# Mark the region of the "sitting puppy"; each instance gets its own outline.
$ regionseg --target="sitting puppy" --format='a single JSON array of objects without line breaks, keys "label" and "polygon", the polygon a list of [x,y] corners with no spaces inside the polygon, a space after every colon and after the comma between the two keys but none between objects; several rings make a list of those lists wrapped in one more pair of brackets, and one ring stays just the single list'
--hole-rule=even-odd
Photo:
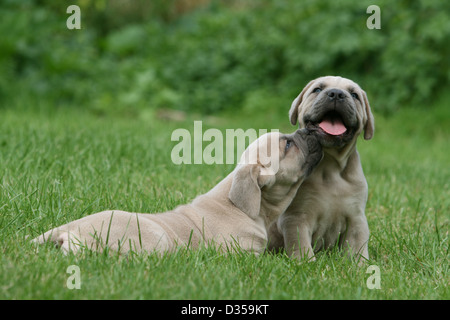
[{"label": "sitting puppy", "polygon": [[274,250],[285,248],[288,254],[299,259],[315,260],[314,253],[337,245],[341,247],[362,264],[369,259],[368,245],[369,230],[365,214],[365,208],[368,196],[368,188],[356,146],[358,137],[361,133],[366,141],[374,136],[374,120],[366,93],[355,82],[341,77],[327,76],[310,81],[293,102],[289,113],[291,122],[294,126],[298,121],[300,128],[307,128],[315,132],[323,149],[324,157],[320,164],[302,185],[289,207],[269,229],[269,247]]},{"label": "sitting puppy", "polygon": [[[242,249],[258,254],[264,251],[267,241],[267,229],[290,204],[300,185],[322,158],[322,150],[316,137],[307,128],[286,135],[275,132],[265,134],[255,141],[245,150],[237,167],[223,180],[210,191],[197,197],[189,204],[180,206],[169,212],[156,214],[131,213],[122,211],[105,211],[82,218],[51,230],[33,240],[35,243],[53,242],[65,252],[75,252],[83,248],[99,251],[103,251],[105,247],[123,253],[134,251],[160,252],[173,251],[179,246],[187,246],[195,249],[202,243],[207,246],[213,245],[222,250],[237,246]],[[264,155],[267,161],[261,161]]]}]

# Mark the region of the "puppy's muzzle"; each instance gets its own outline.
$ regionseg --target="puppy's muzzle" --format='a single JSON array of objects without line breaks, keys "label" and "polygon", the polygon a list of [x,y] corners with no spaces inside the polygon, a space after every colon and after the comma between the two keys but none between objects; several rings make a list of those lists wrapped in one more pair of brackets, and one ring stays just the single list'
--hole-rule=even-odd
[{"label": "puppy's muzzle", "polygon": [[294,137],[295,141],[298,146],[301,146],[306,158],[306,160],[302,168],[303,168],[308,176],[312,171],[319,163],[322,159],[323,155],[322,147],[319,141],[316,130],[311,130],[307,128],[302,128],[304,129],[299,129],[295,132]]}]

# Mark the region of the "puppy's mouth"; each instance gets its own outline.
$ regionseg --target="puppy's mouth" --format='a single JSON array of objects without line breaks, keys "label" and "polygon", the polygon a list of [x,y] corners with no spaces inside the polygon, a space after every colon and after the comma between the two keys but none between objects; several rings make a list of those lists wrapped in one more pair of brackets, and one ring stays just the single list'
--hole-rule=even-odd
[{"label": "puppy's mouth", "polygon": [[307,129],[314,131],[320,136],[325,139],[330,141],[332,140],[341,144],[346,142],[352,139],[354,135],[355,129],[351,126],[346,124],[343,117],[339,112],[333,110],[328,112],[327,112],[317,119],[311,120],[313,119],[307,118],[305,120],[305,124]]},{"label": "puppy's mouth", "polygon": [[326,133],[333,136],[337,136],[345,134],[347,130],[346,126],[345,126],[341,117],[337,112],[333,111],[326,114],[320,123],[318,123],[318,127],[319,127]]}]

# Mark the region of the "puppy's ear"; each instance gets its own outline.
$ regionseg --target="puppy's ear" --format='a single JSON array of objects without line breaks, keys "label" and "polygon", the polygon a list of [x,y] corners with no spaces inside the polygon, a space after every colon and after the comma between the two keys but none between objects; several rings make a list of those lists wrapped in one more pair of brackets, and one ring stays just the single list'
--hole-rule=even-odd
[{"label": "puppy's ear", "polygon": [[228,197],[234,205],[253,219],[256,219],[260,212],[261,194],[261,188],[258,183],[258,179],[260,175],[260,170],[261,166],[257,164],[244,164],[235,169],[230,191]]},{"label": "puppy's ear", "polygon": [[367,116],[367,120],[365,124],[364,125],[364,139],[366,140],[370,140],[373,136],[375,128],[374,125],[374,118],[372,113],[371,110],[367,96],[367,94],[362,89],[363,96],[363,100],[365,111]]},{"label": "puppy's ear", "polygon": [[291,105],[291,107],[289,113],[290,121],[292,125],[296,125],[298,118],[298,109],[303,100],[303,98],[308,89],[309,89],[316,80],[317,79],[310,81],[304,88],[301,92],[294,100]]}]

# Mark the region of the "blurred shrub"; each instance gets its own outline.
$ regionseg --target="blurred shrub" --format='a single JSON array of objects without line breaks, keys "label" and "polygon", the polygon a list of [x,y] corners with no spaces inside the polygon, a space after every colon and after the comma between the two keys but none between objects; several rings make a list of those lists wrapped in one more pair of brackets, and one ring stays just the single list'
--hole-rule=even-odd
[{"label": "blurred shrub", "polygon": [[252,110],[251,104],[256,101],[259,109],[278,108],[286,112],[289,103],[309,80],[322,75],[334,74],[352,78],[366,89],[374,109],[389,112],[408,104],[423,104],[425,108],[449,85],[450,27],[450,3],[441,0],[377,1],[381,9],[381,30],[368,30],[366,9],[374,1],[264,0],[218,1],[196,0],[161,0],[155,1],[133,0],[82,0],[73,2],[81,6],[83,30],[67,30],[65,24],[67,17],[65,4],[48,0],[4,0],[0,12],[0,102],[2,106],[14,106],[30,100],[64,106],[85,107],[103,114],[112,110],[135,113],[145,107],[181,109],[209,113],[225,110]]}]

